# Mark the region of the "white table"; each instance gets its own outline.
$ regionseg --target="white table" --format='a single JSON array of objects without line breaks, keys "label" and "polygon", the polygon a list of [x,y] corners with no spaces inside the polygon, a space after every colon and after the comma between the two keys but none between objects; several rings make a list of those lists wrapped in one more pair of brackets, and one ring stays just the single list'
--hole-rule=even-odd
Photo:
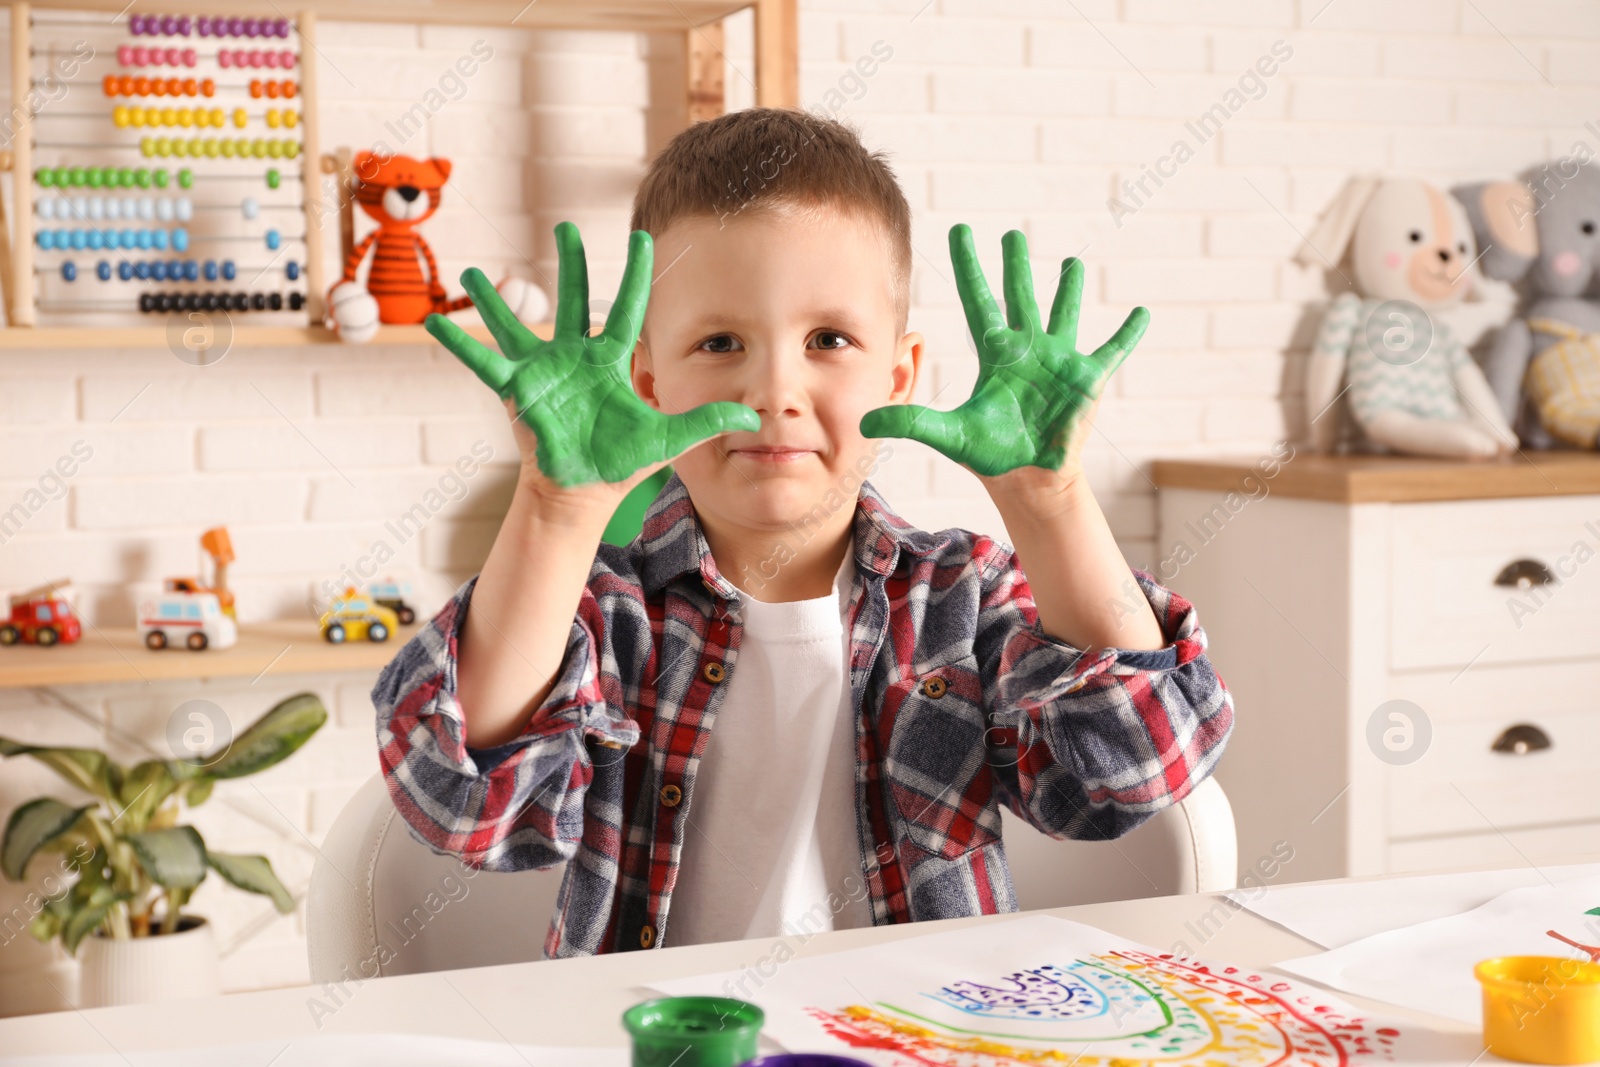
[{"label": "white table", "polygon": [[[244,993],[159,1005],[93,1009],[0,1019],[0,1055],[126,1052],[343,1033],[412,1033],[552,1046],[625,1046],[620,1013],[645,996],[637,987],[644,982],[745,967],[772,952],[773,940],[753,940],[597,957],[456,970],[372,980],[339,995],[344,1005],[318,1025],[307,1003],[314,997],[333,1003],[326,991],[310,986]],[[1237,910],[1214,893],[1051,909],[1045,913],[1096,926],[1163,951],[1182,940],[1201,958],[1257,967],[1319,951],[1320,947],[1244,910]],[[1009,921],[1015,916],[990,916],[817,934],[796,949],[796,956],[818,955],[972,924]],[[1358,997],[1343,997],[1349,1002],[1448,1032],[1475,1032],[1457,1022],[1386,1007]]]}]

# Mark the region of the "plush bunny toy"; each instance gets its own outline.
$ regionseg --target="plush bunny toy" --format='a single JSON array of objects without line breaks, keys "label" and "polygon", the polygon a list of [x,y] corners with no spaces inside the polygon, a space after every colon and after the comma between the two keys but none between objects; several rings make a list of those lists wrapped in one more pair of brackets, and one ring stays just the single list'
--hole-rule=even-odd
[{"label": "plush bunny toy", "polygon": [[[1524,437],[1535,447],[1548,447],[1550,435],[1580,448],[1595,448],[1600,434],[1600,301],[1594,293],[1600,269],[1600,168],[1579,165],[1576,155],[1552,163],[1533,176],[1538,190],[1521,181],[1459,187],[1454,193],[1463,202],[1485,251],[1481,269],[1491,278],[1524,284],[1526,315],[1499,330],[1486,362],[1487,377],[1507,417],[1524,429]],[[1532,410],[1522,411],[1523,389]]]},{"label": "plush bunny toy", "polygon": [[1335,298],[1323,319],[1310,362],[1305,393],[1313,448],[1331,452],[1338,443],[1339,418],[1329,410],[1347,392],[1350,413],[1371,445],[1396,452],[1431,456],[1487,458],[1515,449],[1517,443],[1484,377],[1465,348],[1436,313],[1459,302],[1471,287],[1475,251],[1471,229],[1460,204],[1440,190],[1415,179],[1362,177],[1348,183],[1297,257],[1302,264],[1339,263],[1348,247],[1356,285],[1362,294],[1346,292]]}]

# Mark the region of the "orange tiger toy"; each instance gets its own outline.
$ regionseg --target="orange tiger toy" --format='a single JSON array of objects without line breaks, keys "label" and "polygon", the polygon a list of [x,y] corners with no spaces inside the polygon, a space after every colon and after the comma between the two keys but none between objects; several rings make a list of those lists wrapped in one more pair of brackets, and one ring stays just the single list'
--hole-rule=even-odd
[{"label": "orange tiger toy", "polygon": [[[371,339],[380,324],[417,324],[433,313],[445,314],[473,306],[468,296],[449,299],[438,277],[438,266],[431,249],[415,228],[438,211],[443,187],[451,173],[450,161],[438,158],[424,160],[362,151],[354,156],[355,198],[365,214],[376,221],[379,227],[357,244],[346,261],[342,279],[330,289],[327,297],[332,328],[342,340],[358,343]],[[522,279],[509,278],[498,287],[511,310],[526,322],[541,319],[549,305],[541,290]],[[358,271],[370,251],[374,254],[364,287],[357,279]]]}]

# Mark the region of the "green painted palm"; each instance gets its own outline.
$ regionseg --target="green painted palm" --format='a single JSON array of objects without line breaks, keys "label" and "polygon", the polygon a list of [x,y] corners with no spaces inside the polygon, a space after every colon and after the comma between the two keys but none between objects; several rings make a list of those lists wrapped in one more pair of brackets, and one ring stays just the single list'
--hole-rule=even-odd
[{"label": "green painted palm", "polygon": [[621,482],[641,468],[671,459],[701,441],[731,430],[758,430],[760,417],[751,409],[735,402],[708,403],[681,414],[666,415],[648,406],[634,391],[628,372],[647,304],[653,263],[652,237],[640,230],[631,235],[624,275],[603,331],[591,337],[586,259],[579,231],[571,222],[561,222],[555,229],[559,261],[557,310],[553,338],[544,342],[517,320],[481,270],[469,268],[460,279],[502,352],[498,353],[472,338],[455,323],[435,313],[426,320],[426,329],[502,398],[513,400],[520,417],[536,434],[538,467],[547,478],[564,487],[600,482]]},{"label": "green painted palm", "polygon": [[1011,230],[1003,238],[1006,314],[1003,318],[979,265],[970,228],[963,224],[951,228],[950,245],[958,290],[978,352],[980,371],[971,397],[948,413],[916,405],[895,405],[872,410],[862,418],[861,431],[867,437],[902,437],[921,441],[983,476],[996,476],[1028,464],[1056,471],[1063,465],[1073,434],[1112,374],[1143,335],[1150,316],[1144,307],[1136,307],[1112,338],[1089,355],[1076,348],[1084,268],[1077,258],[1065,259],[1048,327],[1041,326],[1024,234]]}]

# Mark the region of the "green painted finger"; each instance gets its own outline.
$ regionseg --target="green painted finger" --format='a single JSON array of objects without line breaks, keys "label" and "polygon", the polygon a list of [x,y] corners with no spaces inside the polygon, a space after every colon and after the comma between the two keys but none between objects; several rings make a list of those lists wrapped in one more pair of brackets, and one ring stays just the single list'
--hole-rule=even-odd
[{"label": "green painted finger", "polygon": [[968,323],[969,329],[980,353],[980,360],[984,358],[984,341],[990,330],[1003,326],[1004,322],[979,264],[970,227],[964,223],[952,227],[949,236],[950,251],[957,289]]},{"label": "green painted finger", "polygon": [[562,338],[587,336],[590,325],[589,290],[586,257],[581,237],[576,226],[564,220],[555,227],[558,261],[557,306],[555,322],[555,335]]},{"label": "green painted finger", "polygon": [[631,351],[640,333],[648,301],[653,268],[653,240],[647,232],[641,230],[631,233],[627,261],[616,299],[608,315],[605,330],[606,336]]},{"label": "green painted finger", "polygon": [[1063,262],[1047,332],[1063,341],[1070,347],[1075,346],[1078,328],[1085,271],[1082,262],[1075,257],[1068,257]]},{"label": "green painted finger", "polygon": [[1103,368],[1101,380],[1108,378],[1116,370],[1142,337],[1148,325],[1149,313],[1145,307],[1140,306],[1133,309],[1115,334],[1092,354],[1091,358]]},{"label": "green painted finger", "polygon": [[751,408],[737,402],[714,402],[701,405],[681,414],[665,416],[662,453],[652,458],[651,462],[674,459],[683,452],[713,437],[732,431],[758,432],[760,425],[760,415]]},{"label": "green painted finger", "polygon": [[461,282],[479,314],[504,353],[511,355],[520,353],[532,335],[511,311],[485,274],[477,268],[468,268],[461,276]]},{"label": "green painted finger", "polygon": [[1013,330],[1038,332],[1040,321],[1025,235],[1021,231],[1011,230],[1002,237],[1003,261],[1003,281],[1008,326]]},{"label": "green painted finger", "polygon": [[425,329],[448,350],[452,353],[498,395],[504,396],[514,370],[514,364],[503,356],[482,344],[465,332],[458,324],[439,314],[431,314],[424,320]]},{"label": "green painted finger", "polygon": [[912,439],[928,445],[963,463],[970,445],[966,431],[965,413],[959,410],[947,412],[918,405],[891,405],[869,411],[861,418],[860,429],[864,437],[891,437]]}]

